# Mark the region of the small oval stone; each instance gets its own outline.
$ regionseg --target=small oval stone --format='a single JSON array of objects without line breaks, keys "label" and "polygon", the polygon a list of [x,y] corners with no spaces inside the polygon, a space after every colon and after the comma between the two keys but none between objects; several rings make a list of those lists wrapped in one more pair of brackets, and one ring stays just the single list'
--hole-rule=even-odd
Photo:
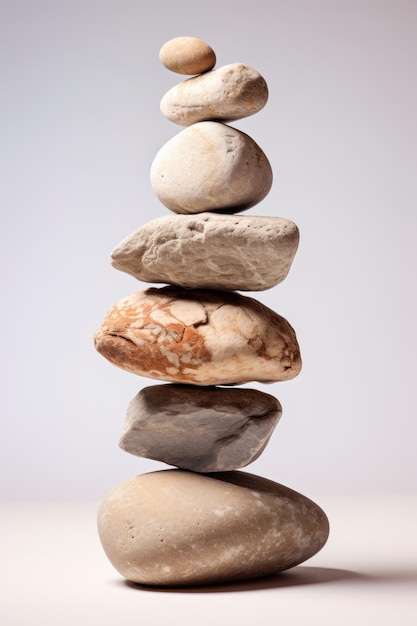
[{"label": "small oval stone", "polygon": [[284,218],[246,215],[228,215],[205,212],[192,215],[167,215],[148,222],[117,245],[111,253],[111,263],[116,269],[129,273],[139,280],[152,283],[167,283],[189,288],[206,288],[224,290],[260,291],[273,287],[287,276],[297,249],[299,240],[299,230],[293,222]]},{"label": "small oval stone", "polygon": [[322,509],[308,498],[282,485],[258,476],[242,472],[229,472],[207,475],[179,470],[165,470],[136,476],[113,489],[102,502],[98,512],[98,531],[103,548],[110,562],[121,575],[132,582],[148,585],[173,586],[218,583],[271,575],[295,566],[309,559],[321,549],[327,541],[329,530],[328,520]]},{"label": "small oval stone", "polygon": [[102,325],[95,334],[95,346],[99,353],[115,365],[138,375],[170,382],[195,384],[204,386],[238,384],[254,381],[267,383],[290,380],[301,371],[301,358],[298,344],[294,330],[285,319],[256,300],[234,292],[224,292],[212,290],[188,290],[170,286],[139,291],[116,303],[110,310]]},{"label": "small oval stone", "polygon": [[194,124],[183,130],[168,141],[159,151],[152,162],[150,174],[152,188],[159,200],[169,209],[177,213],[198,213],[218,210],[230,213],[239,212],[254,206],[264,198],[270,190],[273,178],[271,166],[265,154],[252,138],[243,132],[222,123],[206,121]]},{"label": "small oval stone", "polygon": [[199,387],[192,385],[167,384],[145,387],[130,401],[119,446],[125,451],[137,456],[156,460],[185,469],[198,472],[215,472],[239,469],[256,460],[265,448],[282,413],[281,405],[273,396],[251,389],[208,387]]},{"label": "small oval stone", "polygon": [[268,88],[265,79],[254,69],[242,63],[233,63],[184,81],[170,89],[163,97],[160,103],[160,110],[165,117],[176,124],[187,126],[205,120],[218,120],[228,121],[237,120],[257,113],[264,107],[268,99]]},{"label": "small oval stone", "polygon": [[200,39],[188,36],[180,36],[167,41],[161,48],[159,54],[159,58],[162,64],[168,69],[174,72],[185,75],[199,74],[211,70],[214,66],[216,62],[216,57],[212,48],[206,43]]}]

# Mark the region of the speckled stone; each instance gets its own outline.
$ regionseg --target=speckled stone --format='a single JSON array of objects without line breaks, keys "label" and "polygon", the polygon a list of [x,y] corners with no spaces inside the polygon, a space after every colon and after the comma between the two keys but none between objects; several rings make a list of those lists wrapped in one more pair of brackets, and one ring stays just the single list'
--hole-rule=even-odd
[{"label": "speckled stone", "polygon": [[165,117],[176,124],[187,126],[205,120],[215,120],[232,121],[252,115],[260,111],[268,101],[268,89],[265,79],[254,69],[242,63],[232,63],[201,75],[186,80],[171,88],[162,98],[160,104],[160,110]]},{"label": "speckled stone", "polygon": [[176,73],[189,75],[202,73],[212,69],[216,62],[216,57],[212,48],[206,43],[200,39],[188,36],[180,36],[167,41],[161,48],[159,54],[159,58],[162,64],[168,69]]},{"label": "speckled stone", "polygon": [[167,215],[150,221],[120,242],[111,253],[111,262],[116,269],[129,273],[139,280],[152,283],[167,283],[189,288],[206,288],[222,290],[260,291],[270,288],[282,281],[287,275],[298,247],[299,233],[297,226],[290,220],[278,217],[264,217],[248,215],[226,215],[207,212],[193,215]]},{"label": "speckled stone", "polygon": [[302,563],[318,552],[326,542],[329,530],[327,516],[316,504],[302,495],[270,480],[242,472],[227,472],[207,475],[179,470],[166,470],[142,475],[131,479],[114,488],[102,503],[98,513],[98,531],[105,553],[117,571],[130,581],[147,585],[165,586],[216,583],[270,575]]},{"label": "speckled stone", "polygon": [[149,458],[196,472],[213,472],[234,470],[246,466],[261,455],[281,415],[282,409],[277,399],[270,395],[253,389],[226,388],[168,384],[148,387],[141,390],[129,404],[124,427],[120,440],[120,447],[125,451],[140,457]]},{"label": "speckled stone", "polygon": [[139,291],[116,303],[110,310],[104,322],[95,334],[95,344],[97,351],[115,365],[139,375],[175,383],[188,383],[207,386],[216,385],[242,384],[250,381],[271,382],[290,380],[298,374],[301,368],[300,351],[294,330],[286,320],[256,300],[234,292],[225,292],[210,290],[187,290],[170,286]]},{"label": "speckled stone", "polygon": [[272,185],[272,170],[266,155],[251,137],[243,132],[225,124],[209,121],[204,121],[189,126],[170,139],[157,153],[151,165],[150,178],[152,189],[160,201],[169,209],[176,213],[198,213],[217,210],[229,213],[239,212],[254,206],[268,194]]}]

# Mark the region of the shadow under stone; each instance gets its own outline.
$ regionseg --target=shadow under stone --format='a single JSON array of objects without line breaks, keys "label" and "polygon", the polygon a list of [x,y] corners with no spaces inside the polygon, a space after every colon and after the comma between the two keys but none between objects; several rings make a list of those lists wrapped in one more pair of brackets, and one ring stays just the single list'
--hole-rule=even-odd
[{"label": "shadow under stone", "polygon": [[[366,575],[346,570],[331,568],[298,566],[290,570],[273,575],[260,578],[237,581],[226,582],[221,584],[217,583],[209,585],[177,586],[158,586],[144,585],[126,580],[121,581],[122,584],[131,588],[144,591],[170,593],[222,593],[256,591],[256,590],[286,588],[296,586],[309,585],[338,582],[343,581],[359,581],[369,579]],[[368,577],[372,580],[375,577]]]}]

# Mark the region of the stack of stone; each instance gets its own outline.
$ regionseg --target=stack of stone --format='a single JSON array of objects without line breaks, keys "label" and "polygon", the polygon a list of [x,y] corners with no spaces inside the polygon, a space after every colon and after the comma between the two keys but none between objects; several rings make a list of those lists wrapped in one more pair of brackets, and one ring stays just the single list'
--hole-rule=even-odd
[{"label": "stack of stone", "polygon": [[228,123],[260,111],[268,100],[268,87],[260,73],[239,62],[214,69],[216,57],[210,46],[195,37],[179,37],[167,42],[160,50],[160,60],[170,70],[191,76],[167,92],[161,102],[161,111],[169,120],[186,127],[163,146],[151,165],[151,185],[157,197],[174,214],[154,219],[123,240],[112,252],[112,266],[145,282],[166,284],[138,291],[113,305],[94,339],[97,350],[113,364],[135,374],[168,383],[143,388],[129,405],[120,443],[122,450],[177,467],[140,475],[116,487],[104,500],[98,514],[99,533],[104,550],[116,569],[131,582],[154,585],[190,585],[244,579],[272,574],[301,563],[321,549],[328,536],[328,521],[323,511],[308,498],[270,480],[236,470],[254,461],[263,451],[282,413],[277,398],[257,390],[235,387],[254,381],[269,383],[290,380],[300,372],[301,362],[295,331],[285,319],[256,300],[236,292],[268,290],[286,277],[299,244],[297,225],[285,218],[235,215],[259,203],[271,189],[272,171],[267,157],[253,139]]}]

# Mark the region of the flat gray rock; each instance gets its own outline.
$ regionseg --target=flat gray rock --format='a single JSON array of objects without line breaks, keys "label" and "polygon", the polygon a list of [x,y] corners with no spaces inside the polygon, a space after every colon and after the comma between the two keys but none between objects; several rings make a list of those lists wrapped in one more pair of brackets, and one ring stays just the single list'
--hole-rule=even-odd
[{"label": "flat gray rock", "polygon": [[270,288],[282,281],[287,275],[298,247],[299,233],[297,226],[290,220],[278,217],[264,217],[244,215],[226,215],[211,213],[201,213],[194,215],[169,215],[150,221],[119,243],[111,253],[112,264],[116,269],[129,273],[139,280],[151,283],[166,283],[189,288],[206,288],[224,290],[260,291]]},{"label": "flat gray rock", "polygon": [[259,203],[270,191],[273,176],[271,166],[265,154],[252,138],[239,130],[218,122],[206,121],[194,124],[183,130],[168,141],[155,156],[150,169],[150,178],[153,191],[161,202],[169,209],[176,213],[198,213],[217,210],[229,213],[233,213],[245,210]]},{"label": "flat gray rock", "polygon": [[169,382],[197,384],[203,386],[241,384],[252,381],[267,382],[287,381],[297,376],[301,369],[301,356],[295,332],[289,323],[282,317],[256,300],[235,292],[195,289],[189,290],[171,286],[139,291],[117,302],[110,310],[94,337],[96,350],[113,364],[136,374]]},{"label": "flat gray rock", "polygon": [[254,69],[242,63],[233,63],[185,80],[171,88],[163,97],[160,103],[160,109],[163,115],[171,121],[180,125],[187,126],[205,120],[215,120],[232,121],[252,115],[260,111],[268,101],[268,89],[265,79]]},{"label": "flat gray rock", "polygon": [[148,387],[141,390],[129,404],[124,427],[120,440],[120,447],[125,451],[138,456],[152,459],[195,472],[213,472],[234,470],[246,466],[260,456],[282,414],[281,404],[272,396],[256,390],[212,387],[202,388],[190,385],[167,384]]},{"label": "flat gray rock", "polygon": [[327,541],[329,530],[328,518],[319,506],[304,496],[282,485],[258,476],[242,472],[227,472],[207,475],[180,470],[166,470],[137,476],[115,487],[102,502],[98,512],[98,526],[99,536],[106,555],[117,571],[128,580],[141,584],[159,586],[173,586],[218,583],[271,575],[302,563],[317,553]]}]

